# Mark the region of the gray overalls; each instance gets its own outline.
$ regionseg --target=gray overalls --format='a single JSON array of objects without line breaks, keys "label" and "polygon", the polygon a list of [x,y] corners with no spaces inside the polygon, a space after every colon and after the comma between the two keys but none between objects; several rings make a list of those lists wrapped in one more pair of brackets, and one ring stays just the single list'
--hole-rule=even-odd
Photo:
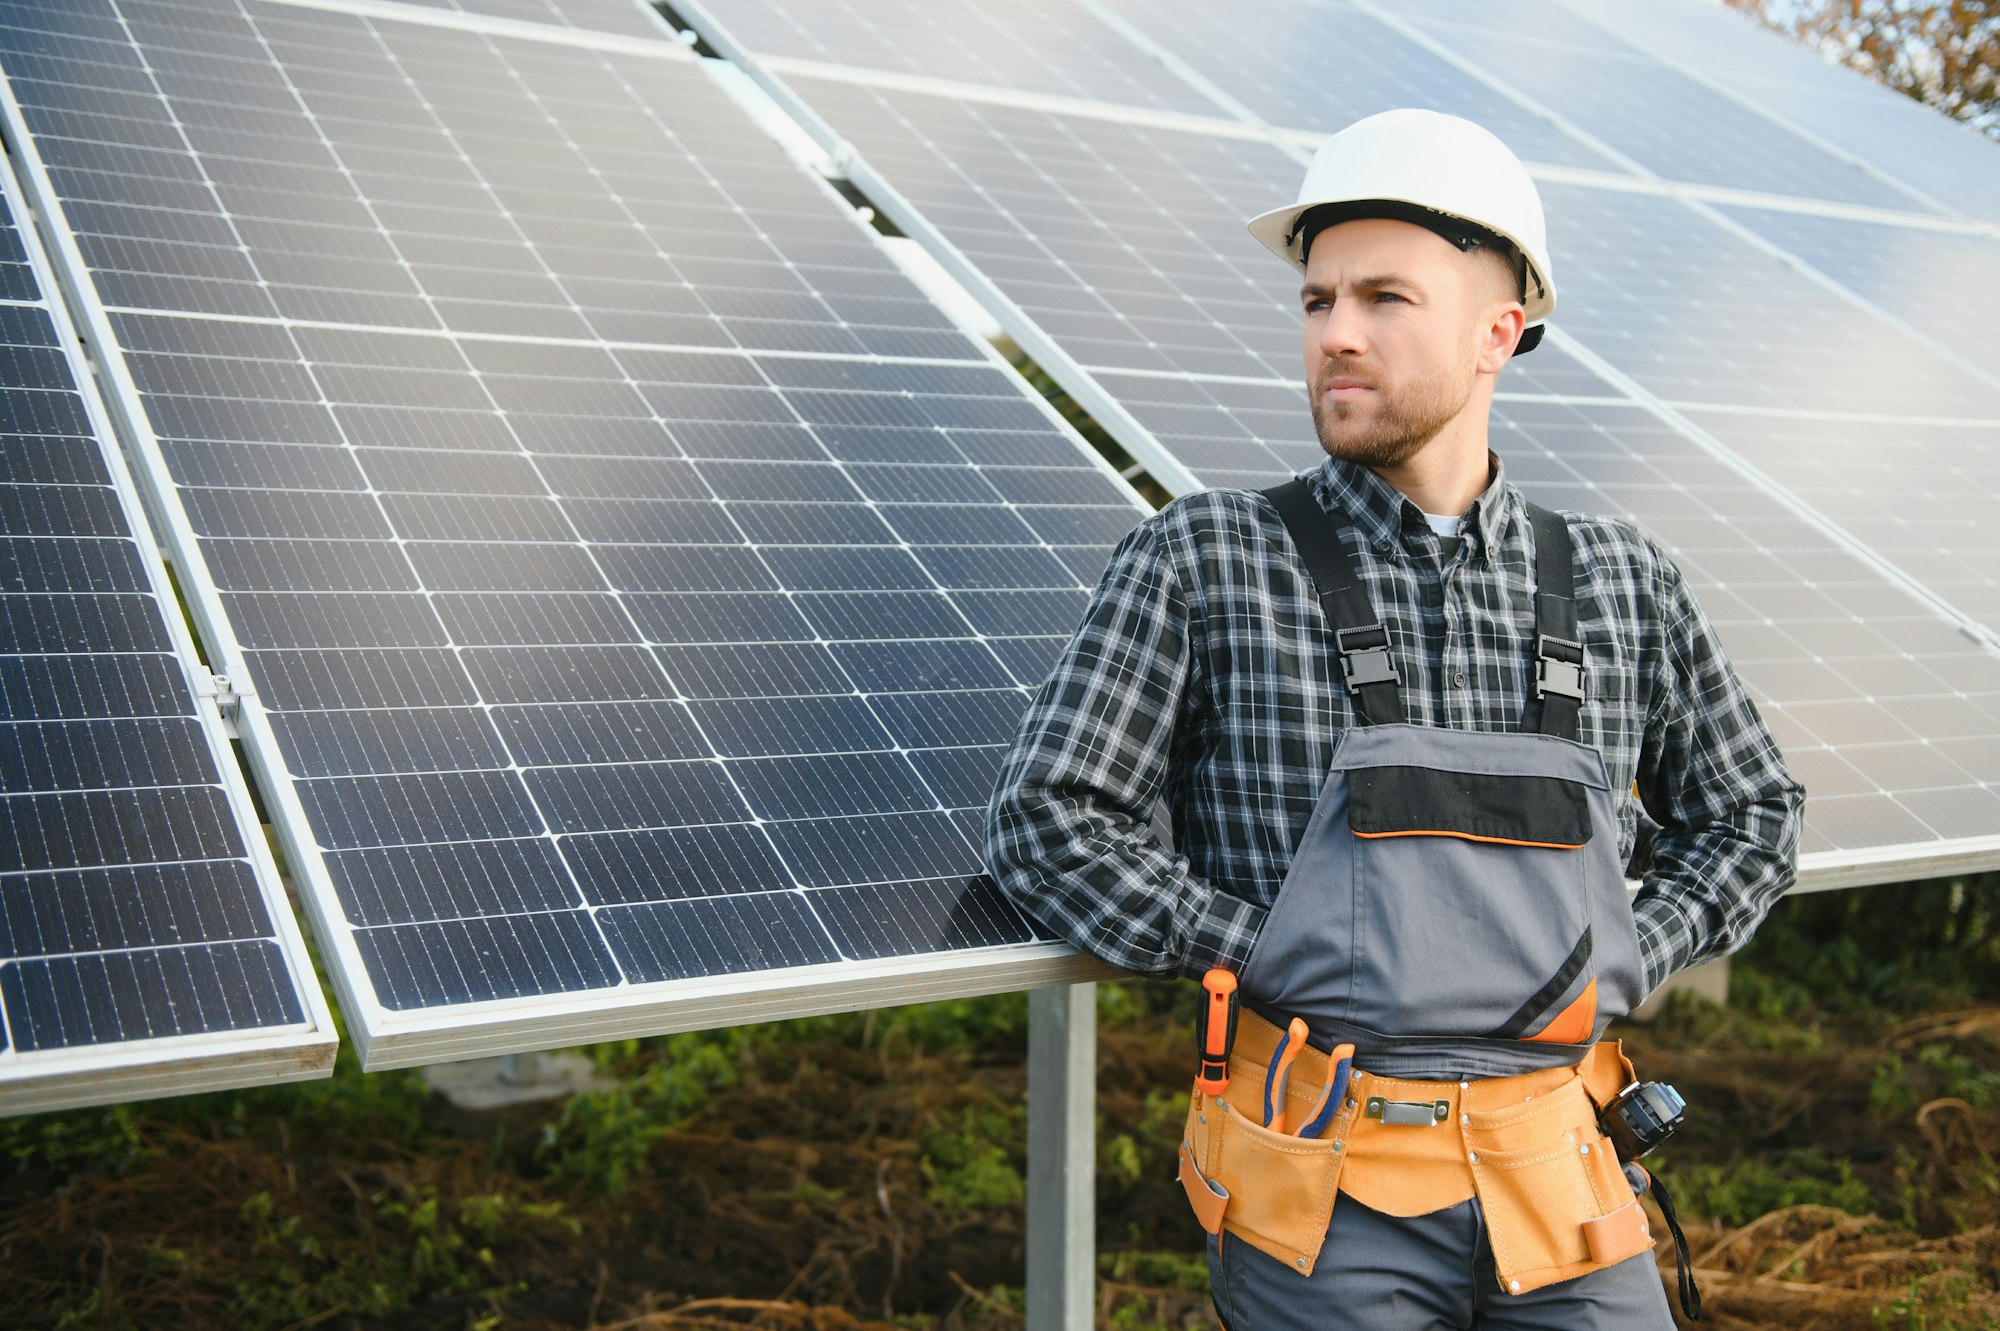
[{"label": "gray overalls", "polygon": [[[1246,1006],[1279,1026],[1303,1017],[1318,1049],[1352,1042],[1364,1096],[1367,1076],[1442,1082],[1505,1077],[1580,1063],[1609,1023],[1643,998],[1643,971],[1618,848],[1617,802],[1600,752],[1576,738],[1586,676],[1573,595],[1572,540],[1561,516],[1532,505],[1537,591],[1535,691],[1518,732],[1472,732],[1407,723],[1386,635],[1330,518],[1299,480],[1268,491],[1319,594],[1360,724],[1339,733],[1325,786],[1239,981]],[[1660,1281],[1649,1259],[1628,1260],[1511,1300],[1495,1280],[1478,1199],[1412,1219],[1381,1216],[1343,1193],[1309,1278],[1242,1243],[1209,1241],[1218,1308],[1236,1331],[1333,1328],[1671,1326]]]}]

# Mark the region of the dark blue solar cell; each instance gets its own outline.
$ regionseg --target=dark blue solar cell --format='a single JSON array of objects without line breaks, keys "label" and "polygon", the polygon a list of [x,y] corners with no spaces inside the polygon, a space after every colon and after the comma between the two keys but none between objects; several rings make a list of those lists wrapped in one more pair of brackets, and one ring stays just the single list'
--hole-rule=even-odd
[{"label": "dark blue solar cell", "polygon": [[852,693],[856,687],[840,670],[827,648],[811,644],[747,644],[658,648],[659,655],[682,692],[692,698]]},{"label": "dark blue solar cell", "polygon": [[908,758],[943,805],[960,808],[984,808],[989,802],[1006,749],[1005,744],[981,747],[961,747],[918,750],[909,753]]},{"label": "dark blue solar cell", "polygon": [[619,601],[609,594],[498,592],[487,594],[437,594],[431,604],[453,642],[468,646],[555,644],[606,644],[638,641],[639,634]]},{"label": "dark blue solar cell", "polygon": [[604,988],[619,982],[617,967],[590,917],[579,910],[393,925],[355,930],[354,938],[378,998],[393,1011]]},{"label": "dark blue solar cell", "polygon": [[123,536],[128,529],[115,495],[108,489],[93,487],[0,485],[0,530],[11,536],[49,536],[88,537]]},{"label": "dark blue solar cell", "polygon": [[701,826],[563,837],[559,850],[574,872],[588,900],[602,905],[774,890],[791,885],[791,876],[777,857],[762,829],[748,823]]},{"label": "dark blue solar cell", "polygon": [[388,541],[234,540],[213,540],[205,548],[206,563],[220,586],[230,590],[307,591],[416,591],[421,587],[401,548]]},{"label": "dark blue solar cell", "polygon": [[68,719],[98,717],[168,716],[192,714],[185,679],[173,658],[162,655],[80,655],[56,656],[0,657],[0,713],[10,718]]},{"label": "dark blue solar cell", "polygon": [[632,591],[677,592],[717,592],[776,591],[779,585],[772,571],[755,552],[746,547],[708,546],[669,547],[665,546],[600,546],[593,552],[616,588]]},{"label": "dark blue solar cell", "polygon": [[710,759],[618,765],[533,768],[522,774],[550,828],[561,833],[593,832],[625,828],[671,827],[746,820],[750,815],[721,764]]},{"label": "dark blue solar cell", "polygon": [[1027,701],[1023,692],[1012,688],[995,690],[889,694],[878,694],[870,700],[900,745],[915,748],[1002,743],[1011,739]]},{"label": "dark blue solar cell", "polygon": [[514,760],[525,766],[619,763],[708,756],[709,751],[683,703],[649,701],[497,707],[490,714]]},{"label": "dark blue solar cell", "polygon": [[863,640],[965,637],[969,626],[950,601],[933,591],[892,591],[884,592],[824,592],[799,594],[794,602],[822,637],[829,639]]},{"label": "dark blue solar cell", "polygon": [[898,754],[877,752],[748,759],[732,762],[728,769],[755,814],[768,820],[826,817],[934,809],[937,801]]},{"label": "dark blue solar cell", "polygon": [[1088,594],[1080,589],[1066,590],[956,591],[951,598],[978,632],[999,636],[1046,633],[1052,628],[1072,627],[1081,622],[1088,600]]},{"label": "dark blue solar cell", "polygon": [[28,653],[167,652],[173,650],[155,600],[136,594],[107,594],[85,597],[39,593],[18,593],[0,597],[0,651]]},{"label": "dark blue solar cell", "polygon": [[261,940],[21,961],[0,966],[0,996],[16,1046],[23,1052],[299,1023],[305,1018],[294,986],[275,943]]},{"label": "dark blue solar cell", "polygon": [[827,501],[807,504],[734,502],[728,506],[728,514],[750,540],[761,545],[804,545],[842,547],[894,544],[903,533],[884,524],[884,515],[863,504]]},{"label": "dark blue solar cell", "polygon": [[933,876],[941,866],[949,874],[978,872],[979,855],[946,814],[936,813],[911,813],[789,822],[770,825],[767,829],[778,851],[801,883],[813,886],[889,882]]},{"label": "dark blue solar cell", "polygon": [[226,860],[201,863],[167,864],[28,874],[0,879],[0,957],[16,958],[265,937],[272,932],[272,921],[246,862]]},{"label": "dark blue solar cell", "polygon": [[140,720],[106,719],[28,722],[0,721],[0,793],[199,784],[214,779],[215,769],[198,724],[191,718],[160,718]]},{"label": "dark blue solar cell", "polygon": [[649,651],[639,646],[606,645],[602,646],[530,646],[503,648],[465,648],[459,655],[483,698],[492,703],[583,702],[670,698],[673,690]]},{"label": "dark blue solar cell", "polygon": [[825,922],[842,954],[852,959],[873,959],[1029,943],[1038,935],[986,876],[818,889],[807,896],[819,918]]},{"label": "dark blue solar cell", "polygon": [[470,771],[335,778],[301,779],[294,784],[320,846],[330,849],[529,836],[544,830],[518,779],[508,773]]},{"label": "dark blue solar cell", "polygon": [[851,753],[892,748],[893,743],[868,702],[853,696],[695,700],[688,706],[714,751],[726,757],[774,756],[797,753]]},{"label": "dark blue solar cell", "polygon": [[829,648],[842,667],[863,691],[950,691],[1007,688],[1013,683],[993,656],[977,641],[965,639],[891,642],[835,643]]},{"label": "dark blue solar cell", "polygon": [[779,547],[762,550],[762,557],[784,585],[799,591],[838,591],[862,589],[888,591],[930,587],[931,583],[912,557],[902,550],[882,548],[797,550]]},{"label": "dark blue solar cell", "polygon": [[356,647],[443,646],[450,640],[427,599],[422,593],[289,592],[285,593],[231,593],[224,596],[242,644],[249,649]]},{"label": "dark blue solar cell", "polygon": [[599,913],[598,921],[627,975],[637,983],[825,964],[841,959],[839,952],[803,897],[793,892],[743,897],[723,897],[608,908]]},{"label": "dark blue solar cell", "polygon": [[344,711],[271,713],[271,723],[291,770],[305,776],[329,776],[505,767],[510,762],[484,712],[471,708],[439,709],[408,708],[391,713]]},{"label": "dark blue solar cell", "polygon": [[1039,537],[1022,520],[1021,515],[998,506],[932,505],[899,504],[884,507],[884,516],[901,539],[915,546],[943,544],[1007,545],[1039,544]]},{"label": "dark blue solar cell", "polygon": [[925,570],[943,586],[953,589],[987,589],[1010,588],[1035,589],[1072,588],[1080,581],[1051,551],[1032,547],[926,546],[919,555]]},{"label": "dark blue solar cell", "polygon": [[0,435],[0,476],[13,483],[48,485],[110,485],[110,478],[101,453],[94,440],[45,436],[27,438]]},{"label": "dark blue solar cell", "polygon": [[1000,658],[1015,681],[1029,687],[1038,687],[1049,675],[1067,641],[1065,637],[1050,636],[1034,637],[990,638],[987,646]]},{"label": "dark blue solar cell", "polygon": [[260,681],[260,697],[267,707],[283,710],[307,708],[364,708],[418,706],[466,706],[480,701],[456,655],[445,649],[383,651],[257,652],[247,653]]},{"label": "dark blue solar cell", "polygon": [[572,908],[581,903],[550,838],[528,838],[336,851],[324,857],[346,919],[357,925],[366,926],[488,915],[513,915]]}]

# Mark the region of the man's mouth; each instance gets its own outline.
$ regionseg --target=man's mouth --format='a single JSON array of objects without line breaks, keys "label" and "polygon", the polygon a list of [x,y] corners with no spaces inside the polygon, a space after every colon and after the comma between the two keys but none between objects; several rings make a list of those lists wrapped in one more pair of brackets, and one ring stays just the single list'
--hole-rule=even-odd
[{"label": "man's mouth", "polygon": [[1323,380],[1321,388],[1323,397],[1338,401],[1352,400],[1374,390],[1374,385],[1364,380],[1348,376],[1334,376]]}]

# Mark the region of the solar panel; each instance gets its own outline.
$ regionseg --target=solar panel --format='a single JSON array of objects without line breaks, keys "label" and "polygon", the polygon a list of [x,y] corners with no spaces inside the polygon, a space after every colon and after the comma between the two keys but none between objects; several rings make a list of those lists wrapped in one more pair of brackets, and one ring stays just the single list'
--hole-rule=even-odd
[{"label": "solar panel", "polygon": [[[418,6],[457,14],[555,26],[562,28],[659,40],[666,33],[661,21],[647,0],[393,0],[397,4]],[[367,6],[338,2],[328,7],[360,9]]]},{"label": "solar panel", "polygon": [[941,80],[1204,116],[1221,114],[1216,102],[1146,54],[1084,6],[1069,0],[1025,0],[1002,7],[961,0],[792,0],[788,3],[744,6],[723,15],[739,38],[766,57],[880,71],[929,81]]},{"label": "solar panel", "polygon": [[[1991,834],[1990,747],[2000,662],[1961,632],[1950,604],[1816,506],[1810,493],[1767,485],[1777,453],[1743,447],[1742,431],[1835,414],[1847,456],[1868,456],[1863,443],[1881,420],[1991,419],[1991,390],[1980,372],[1940,355],[1929,334],[1869,310],[1825,273],[1806,273],[1661,186],[1557,169],[1543,172],[1563,293],[1556,338],[1506,371],[1494,421],[1516,479],[1543,501],[1629,516],[1663,535],[1742,657],[1744,678],[1806,768],[1828,774],[1809,814],[1807,882],[1917,875],[1927,857]],[[1170,488],[1265,484],[1320,457],[1303,403],[1294,280],[1241,232],[1249,200],[1290,198],[1301,170],[1296,157],[1239,125],[1207,131],[1133,111],[872,80],[863,72],[782,68],[764,76],[810,120],[865,193],[985,295],[1004,324]],[[1919,208],[1924,205],[1747,111],[1743,141],[1786,159],[1758,183]],[[1236,39],[1206,25],[1169,48],[1259,108],[1273,95],[1228,61]],[[1573,58],[1594,51],[1629,63],[1636,53],[1579,16],[1560,10],[1537,37]],[[1631,86],[1683,92],[1704,116],[1728,121],[1732,105],[1663,65],[1632,77]],[[732,0],[687,9],[717,48],[746,55],[739,36],[715,14],[790,8]],[[1686,171],[1709,186],[1750,177],[1664,155],[1680,150],[1654,140],[1640,171]],[[1243,44],[1278,53],[1259,70],[1282,69],[1297,23],[1241,23]],[[1947,764],[1924,761],[1921,734],[1971,736]],[[1573,108],[1588,126],[1644,123],[1625,108]],[[1977,436],[1953,454],[1955,479],[1976,475]],[[1855,204],[1806,202],[1788,206],[1854,218]],[[1499,39],[1513,6],[1466,42]],[[1883,374],[1828,374],[1828,363],[1868,364]],[[1883,216],[1881,225],[1934,230],[1943,223]],[[1954,572],[1975,577],[1983,548]]]},{"label": "solar panel", "polygon": [[1913,330],[2000,381],[2000,347],[1991,335],[1993,294],[2000,291],[2000,236],[1969,230],[1930,229],[1878,221],[1758,208],[1720,206],[1718,210],[1868,301]]},{"label": "solar panel", "polygon": [[0,1115],[329,1074],[336,1040],[296,926],[210,703],[198,701],[188,672],[193,656],[116,451],[106,449],[101,412],[80,386],[74,339],[48,298],[39,252],[14,221],[20,212],[10,174],[0,172],[0,701]]},{"label": "solar panel", "polygon": [[678,45],[542,43],[286,5],[96,0],[9,18],[0,53],[53,199],[76,241],[165,503],[206,584],[204,609],[258,695],[244,713],[368,1067],[1046,982],[1094,972],[1023,921],[980,872],[979,821],[1005,736],[1077,617],[1110,545],[1144,512],[1135,495],[1003,367],[920,296],[843,203],[792,165]]},{"label": "solar panel", "polygon": [[[1682,70],[1700,76],[1737,101],[1866,163],[1873,172],[1896,180],[1946,210],[1992,222],[2000,221],[2000,171],[1995,170],[1996,145],[1969,127],[1958,124],[1854,72],[1839,68],[1720,6],[1684,0],[1592,0],[1576,7],[1571,21],[1600,22]],[[1536,4],[1535,22],[1552,5]]]},{"label": "solar panel", "polygon": [[1532,79],[1512,78],[1521,95],[1645,170],[1667,180],[1908,211],[1933,212],[1922,196],[1752,110],[1710,82],[1662,62],[1655,53],[1639,45],[1570,44],[1538,35],[1538,13],[1518,28],[1491,23],[1475,28],[1445,18],[1421,28],[1429,37],[1497,77],[1532,69]]},{"label": "solar panel", "polygon": [[[1197,0],[1099,0],[1103,7],[1124,17],[1134,31],[1234,97],[1269,124],[1317,134],[1381,110],[1417,106],[1471,118],[1493,131],[1525,160],[1623,174],[1625,169],[1612,157],[1466,72],[1377,14],[1394,14],[1397,8],[1350,4],[1340,0],[1274,0],[1258,7],[1256,21],[1245,23],[1240,14]],[[752,7],[748,0],[706,0],[706,8],[726,25],[735,9]]]}]

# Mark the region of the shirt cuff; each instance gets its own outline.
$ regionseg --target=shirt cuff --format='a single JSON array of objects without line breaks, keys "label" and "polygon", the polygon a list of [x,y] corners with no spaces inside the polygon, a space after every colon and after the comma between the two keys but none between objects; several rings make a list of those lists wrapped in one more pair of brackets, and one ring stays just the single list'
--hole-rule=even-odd
[{"label": "shirt cuff", "polygon": [[1222,967],[1240,975],[1264,924],[1268,909],[1226,892],[1212,889],[1194,923],[1182,964],[1182,974],[1199,980],[1211,968]]},{"label": "shirt cuff", "polygon": [[1642,896],[1635,904],[1633,910],[1646,995],[1652,994],[1673,974],[1689,965],[1693,958],[1693,936],[1685,914],[1673,903],[1662,896]]}]

